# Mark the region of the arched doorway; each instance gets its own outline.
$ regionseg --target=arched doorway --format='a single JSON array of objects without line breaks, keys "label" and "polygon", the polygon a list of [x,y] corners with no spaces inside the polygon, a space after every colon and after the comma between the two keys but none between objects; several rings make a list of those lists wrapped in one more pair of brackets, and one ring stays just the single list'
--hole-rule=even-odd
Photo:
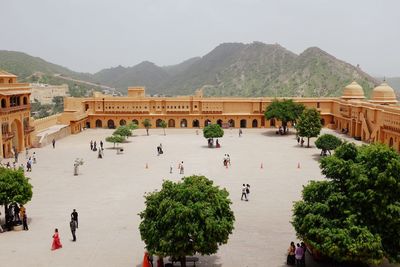
[{"label": "arched doorway", "polygon": [[3,97],[3,99],[1,99],[1,108],[6,108],[6,101]]},{"label": "arched doorway", "polygon": [[192,127],[200,127],[199,122],[197,119],[195,120],[193,120],[192,125]]},{"label": "arched doorway", "polygon": [[253,119],[252,124],[252,128],[258,128],[258,121],[255,119]]},{"label": "arched doorway", "polygon": [[222,123],[223,123],[222,119],[218,119],[217,122],[218,125],[222,127]]},{"label": "arched doorway", "polygon": [[90,121],[86,121],[86,128],[89,128],[87,129],[91,128]]},{"label": "arched doorway", "polygon": [[27,105],[28,103],[27,97],[23,97],[23,105]]},{"label": "arched doorway", "polygon": [[181,128],[186,128],[187,126],[187,120],[186,119],[182,119],[180,123]]},{"label": "arched doorway", "polygon": [[235,127],[235,121],[232,119],[231,118],[228,122],[230,126],[231,127]]},{"label": "arched doorway", "polygon": [[22,126],[21,122],[15,119],[12,123],[11,126],[11,133],[15,135],[13,136],[12,140],[12,146],[17,152],[22,151]]},{"label": "arched doorway", "polygon": [[205,119],[204,127],[210,125],[211,123],[211,122],[208,118],[206,121]]},{"label": "arched doorway", "polygon": [[102,128],[102,121],[99,119],[97,119],[95,123],[97,129],[98,128]]},{"label": "arched doorway", "polygon": [[157,128],[161,128],[162,119],[161,121],[161,119],[157,119],[156,122],[156,126]]},{"label": "arched doorway", "polygon": [[391,137],[389,141],[389,147],[391,147],[392,149],[393,145],[393,138]]},{"label": "arched doorway", "polygon": [[134,119],[133,121],[132,119],[132,123],[137,125],[138,127],[139,125],[139,124],[138,120]]},{"label": "arched doorway", "polygon": [[121,119],[119,123],[120,123],[120,126],[122,126],[126,125],[126,121],[123,119]]},{"label": "arched doorway", "polygon": [[247,127],[247,123],[246,119],[242,119],[241,121],[240,119],[240,128],[246,128]]},{"label": "arched doorway", "polygon": [[276,125],[275,119],[270,119],[270,125],[271,127],[275,127]]},{"label": "arched doorway", "polygon": [[114,129],[115,127],[114,121],[110,119],[109,121],[108,119],[107,125],[109,129]]},{"label": "arched doorway", "polygon": [[325,126],[325,121],[322,117],[321,121],[321,125],[324,126]]},{"label": "arched doorway", "polygon": [[175,126],[175,120],[171,119],[168,121],[168,127],[170,128],[174,128]]}]

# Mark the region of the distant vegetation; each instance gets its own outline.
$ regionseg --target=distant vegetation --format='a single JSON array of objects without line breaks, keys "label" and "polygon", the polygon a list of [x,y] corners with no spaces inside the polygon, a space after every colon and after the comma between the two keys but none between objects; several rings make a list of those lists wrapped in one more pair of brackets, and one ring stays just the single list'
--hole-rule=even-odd
[{"label": "distant vegetation", "polygon": [[146,86],[148,94],[175,95],[183,95],[192,94],[197,88],[203,88],[205,95],[218,96],[306,96],[340,96],[344,86],[355,80],[364,88],[366,95],[370,95],[372,88],[380,82],[367,74],[359,68],[342,61],[316,47],[312,47],[297,55],[277,44],[265,44],[258,41],[250,44],[234,43],[223,43],[204,56],[192,58],[176,65],[160,67],[151,62],[145,61],[133,67],[125,67],[121,66],[102,70],[94,74],[79,73],[20,52],[0,51],[0,68],[18,75],[22,81],[33,81],[40,78],[42,82],[54,84],[66,83],[65,79],[54,74],[60,74],[64,77],[82,81],[93,82],[94,86],[74,81],[67,82],[71,89],[71,95],[80,96],[85,94],[92,88],[99,90],[95,85],[102,84],[115,88],[125,93],[128,86]]}]

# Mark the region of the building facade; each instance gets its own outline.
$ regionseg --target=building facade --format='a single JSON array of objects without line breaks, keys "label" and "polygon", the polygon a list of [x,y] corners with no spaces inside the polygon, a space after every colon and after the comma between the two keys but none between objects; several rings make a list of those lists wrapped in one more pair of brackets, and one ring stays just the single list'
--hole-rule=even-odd
[{"label": "building facade", "polygon": [[0,114],[2,138],[0,140],[0,157],[6,158],[7,157],[12,157],[14,153],[23,151],[27,147],[31,147],[31,134],[35,128],[31,126],[30,111],[30,85],[26,83],[17,83],[17,76],[0,70]]},{"label": "building facade", "polygon": [[[201,128],[210,123],[217,123],[224,127],[245,128],[278,127],[281,123],[274,120],[266,120],[264,114],[266,107],[276,98],[207,97],[203,97],[202,92],[197,90],[194,96],[162,97],[150,97],[145,95],[145,89],[141,87],[130,87],[128,91],[128,96],[116,97],[95,93],[93,97],[83,98],[66,97],[64,101],[64,112],[60,119],[62,123],[71,125],[71,133],[78,133],[85,128],[113,128],[133,122],[143,128],[142,122],[145,118],[150,120],[153,128],[159,127],[162,120],[166,121],[169,128]],[[374,89],[370,100],[366,100],[361,86],[354,82],[344,88],[342,97],[336,98],[291,98],[296,102],[304,104],[307,108],[315,108],[320,112],[322,124],[326,127],[343,132],[354,138],[368,142],[377,142],[386,143],[400,152],[400,111],[394,91],[390,86],[384,83]]]},{"label": "building facade", "polygon": [[30,84],[31,88],[30,102],[34,102],[36,100],[42,104],[52,104],[53,102],[53,98],[58,96],[62,97],[66,97],[68,95],[68,91],[69,89],[67,84],[59,85],[52,85],[37,83],[32,83],[34,84]]}]

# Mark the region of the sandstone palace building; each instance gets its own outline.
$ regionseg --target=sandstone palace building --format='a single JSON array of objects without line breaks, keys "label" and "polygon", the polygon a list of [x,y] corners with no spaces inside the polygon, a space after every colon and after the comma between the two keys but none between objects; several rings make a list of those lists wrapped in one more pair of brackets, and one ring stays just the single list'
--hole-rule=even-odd
[{"label": "sandstone palace building", "polygon": [[34,127],[30,126],[30,88],[29,84],[23,83],[18,83],[15,75],[0,70],[0,109],[1,129],[2,137],[0,141],[0,157],[11,157],[16,153],[22,151],[27,147],[31,147],[31,134],[34,130]]},{"label": "sandstone palace building", "polygon": [[[4,72],[0,72],[0,99],[1,105],[0,114],[2,125],[2,136],[0,147],[1,157],[11,157],[15,151],[19,152],[30,146],[39,146],[48,143],[46,139],[60,138],[68,133],[75,134],[80,132],[86,128],[114,128],[132,122],[143,128],[142,122],[145,118],[150,120],[153,128],[160,127],[160,122],[164,120],[170,128],[201,128],[211,123],[216,123],[226,128],[264,128],[277,127],[281,125],[279,121],[265,119],[264,114],[266,107],[275,99],[266,97],[249,98],[237,97],[203,97],[201,89],[191,96],[163,97],[151,97],[145,95],[145,87],[134,87],[128,88],[128,95],[120,97],[105,95],[95,92],[92,97],[79,98],[71,97],[64,97],[64,113],[39,120],[30,119],[30,106],[29,102],[30,92],[29,84],[17,83],[17,76]],[[388,85],[384,83],[373,89],[371,99],[366,99],[363,89],[358,83],[354,82],[344,88],[341,97],[319,98],[291,98],[296,102],[302,103],[309,108],[315,108],[321,113],[321,121],[324,126],[338,131],[365,142],[382,142],[400,152],[400,111],[394,90]],[[56,128],[56,130],[45,132],[50,128]]]}]

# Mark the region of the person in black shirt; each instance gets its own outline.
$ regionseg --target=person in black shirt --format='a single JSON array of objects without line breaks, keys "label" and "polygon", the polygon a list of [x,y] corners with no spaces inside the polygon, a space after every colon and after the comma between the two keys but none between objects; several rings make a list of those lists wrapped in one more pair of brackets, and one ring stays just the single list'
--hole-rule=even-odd
[{"label": "person in black shirt", "polygon": [[78,228],[78,214],[74,208],[73,211],[71,214],[71,220],[75,221],[76,223],[76,228]]}]

